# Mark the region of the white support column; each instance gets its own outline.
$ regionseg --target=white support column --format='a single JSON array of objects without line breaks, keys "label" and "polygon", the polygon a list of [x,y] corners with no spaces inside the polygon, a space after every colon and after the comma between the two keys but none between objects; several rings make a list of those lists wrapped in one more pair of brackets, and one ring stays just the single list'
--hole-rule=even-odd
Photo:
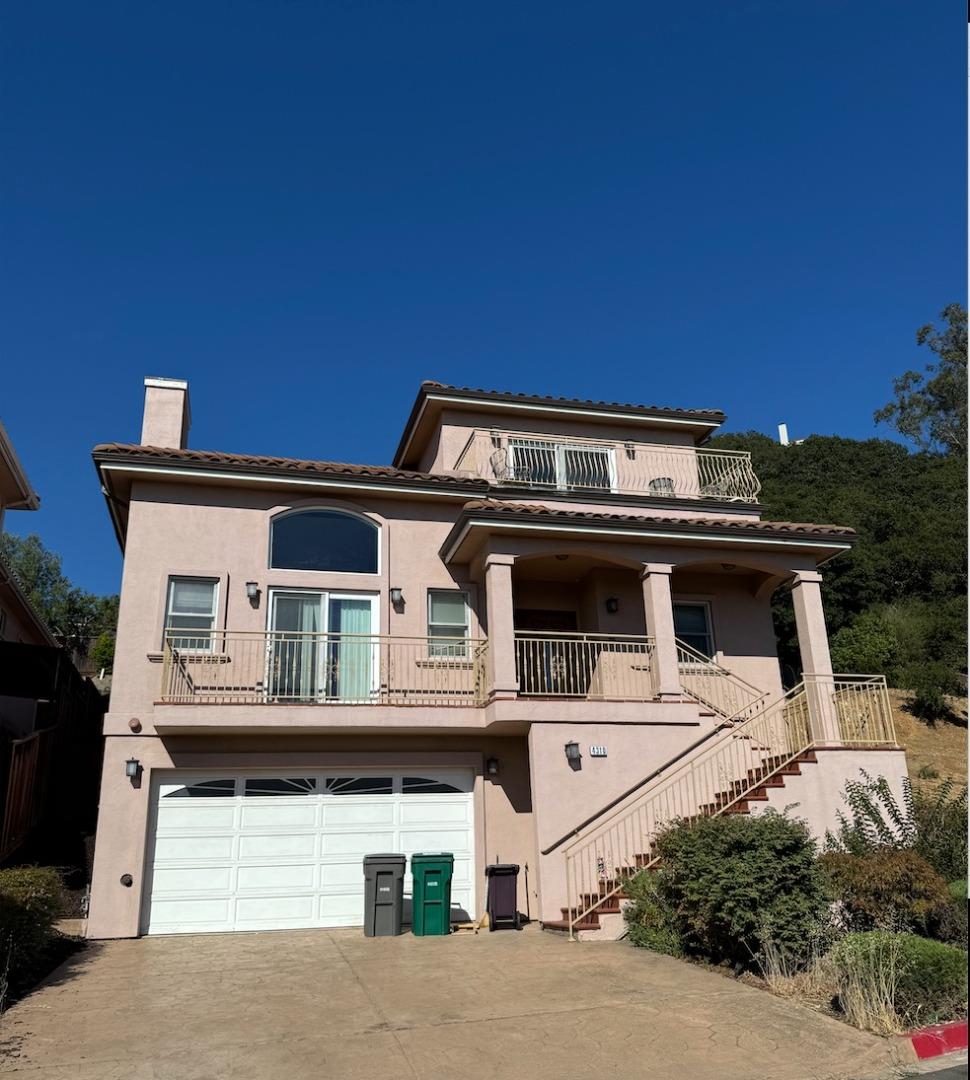
[{"label": "white support column", "polygon": [[661,698],[682,697],[677,655],[670,582],[673,564],[645,563],[641,572],[647,633],[654,638],[655,689]]},{"label": "white support column", "polygon": [[796,627],[813,735],[816,742],[829,745],[838,745],[842,742],[834,696],[835,688],[821,593],[822,576],[816,571],[796,571],[792,594]]},{"label": "white support column", "polygon": [[491,692],[494,697],[515,697],[518,691],[514,630],[514,610],[512,588],[512,569],[514,555],[490,554],[485,557],[484,567],[488,640],[488,665],[491,676]]}]

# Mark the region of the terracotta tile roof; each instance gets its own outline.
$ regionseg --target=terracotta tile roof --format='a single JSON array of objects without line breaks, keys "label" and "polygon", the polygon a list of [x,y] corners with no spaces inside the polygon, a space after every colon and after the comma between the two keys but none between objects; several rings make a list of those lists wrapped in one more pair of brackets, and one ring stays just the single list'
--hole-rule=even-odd
[{"label": "terracotta tile roof", "polygon": [[106,443],[95,447],[93,451],[96,460],[110,457],[148,459],[198,466],[217,466],[276,473],[297,473],[408,481],[441,486],[488,489],[488,481],[398,469],[388,466],[365,465],[201,450],[146,446],[136,444]]},{"label": "terracotta tile roof", "polygon": [[716,409],[694,409],[630,403],[623,403],[528,394],[525,393],[456,386],[432,380],[424,380],[421,385],[422,390],[441,391],[523,403],[563,405],[569,407],[592,407],[613,410],[623,410],[711,419],[720,423],[726,418],[723,411]]},{"label": "terracotta tile roof", "polygon": [[854,529],[835,525],[742,519],[730,517],[691,518],[649,515],[638,515],[552,509],[538,504],[517,503],[483,499],[469,501],[463,505],[463,512],[469,514],[484,512],[504,516],[538,516],[555,519],[608,523],[631,523],[673,526],[686,526],[701,529],[760,532],[790,536],[807,535],[853,540],[856,535]]}]

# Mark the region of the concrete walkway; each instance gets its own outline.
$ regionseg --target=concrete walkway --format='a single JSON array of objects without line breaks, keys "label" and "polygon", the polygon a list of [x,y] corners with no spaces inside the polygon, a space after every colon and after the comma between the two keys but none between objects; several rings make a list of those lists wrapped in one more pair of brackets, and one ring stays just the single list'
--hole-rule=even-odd
[{"label": "concrete walkway", "polygon": [[529,927],[526,931],[430,938],[364,939],[359,931],[321,931],[177,937],[94,943],[0,1020],[0,1073],[50,1080],[281,1080],[437,1078],[444,1080],[603,1080],[604,1076],[664,1080],[867,1080],[897,1075],[891,1044],[721,976],[620,943],[576,945]]}]

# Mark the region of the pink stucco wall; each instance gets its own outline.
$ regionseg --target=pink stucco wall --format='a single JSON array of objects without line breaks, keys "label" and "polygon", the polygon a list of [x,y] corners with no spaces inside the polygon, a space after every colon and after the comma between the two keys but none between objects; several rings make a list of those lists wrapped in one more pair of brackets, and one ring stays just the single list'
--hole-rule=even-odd
[{"label": "pink stucco wall", "polygon": [[872,777],[885,777],[898,801],[902,796],[902,780],[908,775],[904,750],[821,749],[816,751],[817,763],[806,763],[800,766],[802,775],[787,777],[784,788],[768,789],[768,802],[751,803],[752,813],[762,813],[769,808],[805,820],[815,837],[822,841],[827,830],[838,830],[838,812],[848,813],[844,796],[846,780],[862,780],[864,771]]}]

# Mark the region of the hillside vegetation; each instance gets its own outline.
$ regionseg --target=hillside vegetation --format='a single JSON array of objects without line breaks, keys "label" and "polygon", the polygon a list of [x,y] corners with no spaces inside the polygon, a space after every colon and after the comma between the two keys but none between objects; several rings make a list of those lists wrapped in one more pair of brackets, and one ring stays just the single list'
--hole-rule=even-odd
[{"label": "hillside vegetation", "polygon": [[[913,710],[931,720],[948,714],[945,694],[966,694],[967,590],[966,312],[955,304],[943,310],[944,328],[923,327],[916,338],[939,358],[921,375],[911,371],[895,380],[896,400],[877,413],[877,419],[891,422],[914,447],[883,439],[855,440],[832,436],[814,436],[797,445],[783,446],[758,431],[713,438],[711,446],[750,451],[769,519],[849,525],[859,533],[857,547],[825,565],[824,599],[836,671],[885,674],[891,685],[915,692]],[[782,591],[776,596],[775,617],[785,675],[793,681],[800,669],[790,597]]]}]

